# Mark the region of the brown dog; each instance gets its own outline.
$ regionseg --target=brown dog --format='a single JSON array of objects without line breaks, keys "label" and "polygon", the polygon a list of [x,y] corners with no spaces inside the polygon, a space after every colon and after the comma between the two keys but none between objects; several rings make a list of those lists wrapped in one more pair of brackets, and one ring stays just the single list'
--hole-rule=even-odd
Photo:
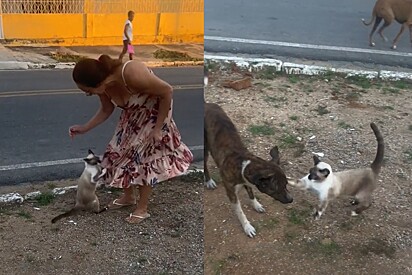
[{"label": "brown dog", "polygon": [[265,211],[264,207],[256,199],[253,192],[252,186],[255,186],[261,192],[266,194],[283,203],[291,203],[293,200],[289,194],[286,187],[288,182],[285,174],[279,166],[279,154],[276,146],[269,152],[273,159],[269,162],[251,154],[243,144],[235,126],[220,106],[212,103],[205,103],[205,147],[204,151],[205,171],[205,183],[208,188],[215,188],[216,184],[210,176],[207,166],[209,151],[218,167],[227,195],[238,218],[246,234],[250,237],[257,235],[255,229],[250,223],[246,217],[241,207],[237,194],[242,187],[246,189],[253,207],[256,211],[261,213]]},{"label": "brown dog", "polygon": [[386,28],[395,20],[401,24],[401,28],[399,32],[395,38],[392,45],[392,49],[396,49],[396,45],[406,26],[409,29],[411,42],[412,44],[412,0],[378,0],[375,5],[372,14],[372,18],[369,23],[365,23],[365,19],[361,19],[363,23],[368,26],[375,20],[375,22],[369,36],[369,45],[373,47],[375,44],[372,37],[378,26],[381,22],[383,18],[385,24],[381,26],[378,31],[379,35],[387,42],[387,38],[383,35],[382,31]]}]

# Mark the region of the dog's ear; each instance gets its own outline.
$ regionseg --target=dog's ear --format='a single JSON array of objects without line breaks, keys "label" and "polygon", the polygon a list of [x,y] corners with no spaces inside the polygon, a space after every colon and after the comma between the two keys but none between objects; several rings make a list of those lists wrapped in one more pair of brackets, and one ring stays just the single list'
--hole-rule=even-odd
[{"label": "dog's ear", "polygon": [[272,162],[278,165],[280,165],[280,156],[278,146],[274,146],[270,151],[271,161]]},{"label": "dog's ear", "polygon": [[263,187],[270,183],[270,177],[259,174],[255,175],[254,175],[252,179],[253,179],[253,182],[252,182],[254,185]]},{"label": "dog's ear", "polygon": [[313,155],[314,164],[315,166],[321,162],[319,158],[317,157],[319,156]]},{"label": "dog's ear", "polygon": [[326,168],[322,169],[317,170],[323,175],[324,175],[325,179],[330,173],[330,170]]},{"label": "dog's ear", "polygon": [[90,149],[88,149],[88,154],[90,154],[94,155],[93,151]]}]

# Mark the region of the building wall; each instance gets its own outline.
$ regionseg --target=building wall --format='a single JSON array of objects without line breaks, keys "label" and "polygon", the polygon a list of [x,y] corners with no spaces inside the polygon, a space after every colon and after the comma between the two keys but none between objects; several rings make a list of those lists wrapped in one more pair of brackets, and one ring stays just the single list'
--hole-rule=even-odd
[{"label": "building wall", "polygon": [[135,10],[135,17],[133,22],[134,44],[203,43],[204,27],[204,21],[203,0],[0,0],[1,7],[0,14],[2,21],[3,38],[11,40],[30,40],[34,43],[37,41],[52,45],[114,45],[121,44],[124,23],[127,18],[127,10]]}]

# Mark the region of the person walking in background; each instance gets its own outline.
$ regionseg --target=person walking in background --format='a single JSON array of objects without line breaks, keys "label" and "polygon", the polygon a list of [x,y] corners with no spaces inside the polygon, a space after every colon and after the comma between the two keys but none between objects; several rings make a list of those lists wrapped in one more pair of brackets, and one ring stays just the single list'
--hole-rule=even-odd
[{"label": "person walking in background", "polygon": [[123,49],[119,57],[119,60],[123,60],[124,55],[129,52],[129,59],[132,60],[133,58],[134,53],[134,49],[132,45],[133,35],[133,29],[132,22],[134,18],[135,12],[130,10],[128,13],[128,18],[125,23],[123,33]]}]

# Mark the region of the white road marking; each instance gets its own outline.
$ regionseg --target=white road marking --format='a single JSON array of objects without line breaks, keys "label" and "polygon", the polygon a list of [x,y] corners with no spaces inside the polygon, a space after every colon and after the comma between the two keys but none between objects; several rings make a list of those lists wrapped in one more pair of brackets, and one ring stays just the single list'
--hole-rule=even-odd
[{"label": "white road marking", "polygon": [[[41,167],[55,166],[56,165],[74,164],[83,162],[83,158],[75,158],[73,159],[68,159],[51,161],[39,162],[27,163],[8,165],[4,166],[0,166],[0,171],[9,171],[23,169]],[[194,146],[188,146],[191,151],[201,150],[205,149],[203,145],[198,145]]]},{"label": "white road marking", "polygon": [[[82,94],[83,92],[81,90],[77,89],[58,89],[54,90],[36,90],[18,91],[4,92],[0,92],[0,98],[17,97],[33,96],[52,95],[78,94]],[[173,86],[174,91],[175,90],[181,90],[198,89],[202,89],[204,88],[204,84],[189,84],[187,85],[179,85]]]},{"label": "white road marking", "polygon": [[401,52],[393,51],[388,51],[371,49],[333,46],[322,45],[310,44],[292,43],[288,42],[274,41],[261,40],[249,39],[235,38],[227,37],[209,36],[205,36],[203,40],[218,41],[236,43],[265,45],[298,48],[307,49],[326,50],[346,52],[362,53],[373,54],[388,55],[393,56],[408,57],[412,57],[412,53]]}]

